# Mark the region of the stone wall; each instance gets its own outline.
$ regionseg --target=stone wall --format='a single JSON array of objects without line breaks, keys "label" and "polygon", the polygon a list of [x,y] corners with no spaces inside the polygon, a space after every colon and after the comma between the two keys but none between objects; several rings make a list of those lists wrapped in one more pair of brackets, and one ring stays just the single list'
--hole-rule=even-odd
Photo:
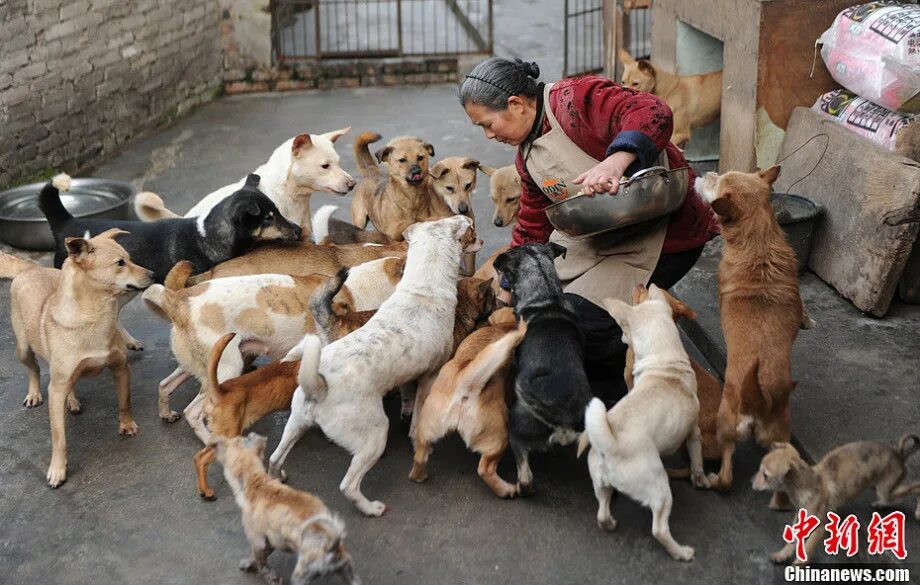
[{"label": "stone wall", "polygon": [[39,180],[58,170],[74,171],[94,164],[118,151],[126,142],[152,128],[162,125],[191,107],[212,98],[221,87],[222,69],[218,0],[68,0],[5,0],[0,6],[0,188],[30,179]]}]

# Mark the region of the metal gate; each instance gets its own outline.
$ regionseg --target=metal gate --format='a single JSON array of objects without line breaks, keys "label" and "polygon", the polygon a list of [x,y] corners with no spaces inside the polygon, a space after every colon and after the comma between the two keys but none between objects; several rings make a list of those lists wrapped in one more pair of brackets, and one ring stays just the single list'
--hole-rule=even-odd
[{"label": "metal gate", "polygon": [[573,76],[599,72],[603,70],[604,64],[603,0],[565,0],[564,57],[563,76]]},{"label": "metal gate", "polygon": [[276,62],[344,58],[369,58],[415,56],[449,56],[469,54],[491,54],[493,47],[493,19],[492,0],[273,0],[271,4],[274,58]]}]

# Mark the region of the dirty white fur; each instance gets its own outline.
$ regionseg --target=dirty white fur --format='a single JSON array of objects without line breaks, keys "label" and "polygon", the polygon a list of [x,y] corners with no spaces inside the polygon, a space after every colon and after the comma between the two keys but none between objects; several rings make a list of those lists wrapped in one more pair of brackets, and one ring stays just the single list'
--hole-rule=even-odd
[{"label": "dirty white fur", "polygon": [[330,218],[338,209],[338,207],[333,205],[324,205],[315,213],[312,220],[313,228],[313,240],[316,244],[322,242],[328,235],[328,223]]},{"label": "dirty white fur", "polygon": [[331,440],[353,453],[352,462],[340,486],[341,491],[366,515],[381,516],[387,508],[383,502],[367,500],[361,491],[361,480],[383,454],[387,438],[388,421],[381,398],[391,389],[424,376],[432,376],[449,355],[452,347],[452,331],[457,300],[457,285],[462,248],[460,240],[471,226],[469,218],[457,216],[437,221],[413,224],[404,234],[409,246],[406,269],[395,291],[365,326],[321,349],[317,371],[306,370],[316,361],[307,358],[306,351],[319,351],[318,343],[311,343],[305,348],[298,388],[292,402],[292,410],[280,444],[270,458],[270,472],[278,477],[285,459],[296,441],[313,425],[318,425]]},{"label": "dirty white fur", "polygon": [[692,548],[678,544],[671,535],[668,522],[672,503],[672,496],[666,471],[661,460],[662,455],[672,453],[687,443],[691,461],[691,478],[695,487],[709,487],[703,471],[698,415],[699,409],[696,379],[672,316],[672,310],[659,289],[652,285],[649,300],[632,307],[614,299],[605,299],[605,306],[620,325],[636,357],[633,373],[635,381],[633,389],[608,412],[601,401],[595,398],[589,405],[585,417],[586,435],[593,447],[587,460],[599,506],[597,520],[599,528],[612,531],[617,525],[610,512],[610,499],[616,489],[651,509],[653,514],[653,534],[676,560],[690,561],[695,554]]},{"label": "dirty white fur", "polygon": [[65,173],[61,173],[53,177],[52,181],[52,185],[60,191],[69,191],[72,185],[72,178]]},{"label": "dirty white fur", "polygon": [[197,230],[199,234],[203,237],[207,237],[205,222],[207,215],[206,214],[198,216],[196,223]]}]

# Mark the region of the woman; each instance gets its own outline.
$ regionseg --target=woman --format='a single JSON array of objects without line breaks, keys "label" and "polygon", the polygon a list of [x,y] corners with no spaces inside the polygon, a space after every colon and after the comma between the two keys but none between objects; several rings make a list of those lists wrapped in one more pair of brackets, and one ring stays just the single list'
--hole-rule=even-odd
[{"label": "woman", "polygon": [[519,147],[515,164],[523,182],[518,222],[513,231],[512,246],[533,242],[556,241],[570,250],[556,264],[566,294],[581,323],[586,339],[588,377],[621,379],[625,356],[621,330],[602,306],[602,299],[613,296],[629,303],[631,290],[636,283],[652,283],[667,289],[683,277],[701,255],[704,244],[718,234],[718,223],[709,205],[693,190],[695,174],[691,169],[687,196],[681,208],[668,217],[625,234],[612,232],[577,242],[553,230],[544,211],[548,205],[580,190],[589,195],[616,194],[619,179],[656,164],[676,168],[689,165],[678,148],[669,141],[672,130],[672,110],[654,95],[618,86],[606,78],[594,76],[571,78],[549,85],[537,82],[539,67],[534,63],[492,57],[476,66],[459,87],[460,100],[471,121],[483,129],[487,138]]}]

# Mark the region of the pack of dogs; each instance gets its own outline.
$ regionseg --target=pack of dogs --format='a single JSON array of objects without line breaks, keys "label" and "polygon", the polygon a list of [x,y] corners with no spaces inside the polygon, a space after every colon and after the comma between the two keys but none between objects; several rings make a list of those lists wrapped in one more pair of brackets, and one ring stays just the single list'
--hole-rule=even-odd
[{"label": "pack of dogs", "polygon": [[[430,165],[435,147],[416,136],[397,137],[371,155],[370,145],[382,138],[372,131],[360,134],[353,145],[360,181],[343,171],[333,145],[349,128],[324,134],[301,134],[283,143],[255,172],[202,198],[184,217],[169,210],[160,196],[145,191],[134,202],[139,221],[73,218],[60,202],[71,181],[61,174],[44,186],[39,199],[57,242],[52,269],[0,252],[0,277],[11,279],[11,319],[18,357],[28,370],[27,408],[43,404],[37,357],[50,367],[48,397],[53,447],[46,481],[54,489],[67,480],[66,410],[80,412],[75,380],[111,369],[119,402],[119,434],[134,436],[139,431],[131,408],[128,351],[144,347],[119,322],[119,309],[136,295],[170,326],[171,350],[179,366],[158,385],[158,417],[169,423],[180,419],[169,398],[189,377],[198,380],[201,390],[182,413],[204,446],[193,457],[198,494],[208,501],[218,496],[207,480],[209,465],[217,458],[239,508],[251,553],[239,567],[280,583],[266,561],[273,549],[298,555],[290,582],[304,584],[321,575],[337,574],[347,583],[359,583],[345,540],[344,523],[315,496],[285,485],[284,461],[307,430],[316,427],[352,457],[339,489],[365,516],[382,516],[388,506],[363,494],[361,482],[385,451],[390,422],[384,410],[384,396],[398,391],[415,451],[408,479],[423,483],[436,442],[455,432],[480,459],[477,472],[490,491],[503,499],[533,494],[532,454],[568,445],[574,457],[585,452],[598,506],[597,525],[608,532],[617,526],[609,505],[618,491],[652,510],[652,534],[675,560],[692,561],[695,549],[678,543],[670,533],[671,479],[688,478],[697,489],[730,490],[735,445],[750,434],[767,450],[752,487],[772,492],[771,508],[807,507],[814,513],[832,511],[874,486],[884,507],[917,496],[916,518],[920,521],[920,483],[907,482],[904,460],[920,448],[918,436],[905,434],[896,447],[868,442],[845,444],[811,467],[791,445],[792,346],[799,330],[813,327],[800,296],[794,254],[776,221],[768,197],[780,167],[749,173],[705,174],[695,186],[720,219],[725,244],[719,271],[719,302],[728,355],[724,385],[685,351],[675,320],[696,318],[692,308],[659,287],[636,283],[631,304],[608,298],[604,307],[620,326],[629,349],[624,377],[630,392],[610,409],[593,393],[585,371],[585,341],[575,314],[564,295],[553,260],[567,251],[555,243],[497,249],[473,274],[479,240],[471,207],[478,171],[489,176],[495,227],[515,224],[521,185],[513,166],[493,168],[467,157],[451,157]],[[245,431],[255,422],[276,411],[290,411],[282,437],[265,465],[266,438]],[[334,217],[336,206],[325,206],[311,216],[308,199],[316,190],[345,195],[353,189],[351,223]],[[510,446],[516,466],[516,480],[502,479],[497,468]],[[684,452],[688,466],[667,469],[661,457]],[[778,563],[790,559],[791,545],[771,556]],[[705,461],[721,464],[718,473],[705,473]],[[502,282],[511,305],[499,301]],[[260,355],[272,361],[253,369]]]}]

